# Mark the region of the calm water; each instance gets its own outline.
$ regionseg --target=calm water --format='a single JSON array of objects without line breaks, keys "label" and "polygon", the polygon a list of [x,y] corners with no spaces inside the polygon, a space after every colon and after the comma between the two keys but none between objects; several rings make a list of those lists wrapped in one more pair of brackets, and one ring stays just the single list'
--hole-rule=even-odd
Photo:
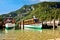
[{"label": "calm water", "polygon": [[7,33],[4,32],[6,31],[0,31],[0,40],[56,40],[60,39],[60,29],[58,28],[53,31],[52,29],[43,29],[42,31],[32,30],[23,30],[25,31],[21,30],[16,30],[10,31]]}]

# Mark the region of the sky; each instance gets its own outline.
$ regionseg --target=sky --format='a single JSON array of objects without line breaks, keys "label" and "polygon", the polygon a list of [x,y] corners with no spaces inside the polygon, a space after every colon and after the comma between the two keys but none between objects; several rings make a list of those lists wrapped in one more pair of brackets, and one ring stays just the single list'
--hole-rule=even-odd
[{"label": "sky", "polygon": [[28,4],[28,5],[32,4],[36,4],[37,3],[47,1],[49,2],[52,1],[50,2],[55,1],[60,2],[60,0],[0,0],[0,15],[3,14],[9,13],[10,12],[15,11],[19,9],[23,6]]}]

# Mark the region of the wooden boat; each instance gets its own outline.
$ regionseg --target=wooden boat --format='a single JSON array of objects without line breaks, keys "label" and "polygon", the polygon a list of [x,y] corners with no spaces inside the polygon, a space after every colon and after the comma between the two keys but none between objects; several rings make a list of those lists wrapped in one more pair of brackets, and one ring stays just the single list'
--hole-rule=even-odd
[{"label": "wooden boat", "polygon": [[5,29],[8,30],[13,29],[15,26],[15,21],[12,17],[8,17],[4,19],[4,21]]},{"label": "wooden boat", "polygon": [[22,30],[24,26],[24,29],[29,30],[41,30],[42,28],[42,23],[39,22],[39,19],[35,18],[37,19],[31,19],[25,20],[21,22],[20,23],[21,26],[20,26]]}]

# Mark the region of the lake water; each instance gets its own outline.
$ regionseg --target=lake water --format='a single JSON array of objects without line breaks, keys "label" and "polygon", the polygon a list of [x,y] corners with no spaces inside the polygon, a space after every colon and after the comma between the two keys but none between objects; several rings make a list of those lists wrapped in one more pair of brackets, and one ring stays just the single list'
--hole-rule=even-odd
[{"label": "lake water", "polygon": [[60,29],[58,28],[53,31],[52,29],[43,29],[42,31],[32,30],[16,30],[10,31],[7,33],[4,32],[6,31],[0,31],[0,40],[60,40]]}]

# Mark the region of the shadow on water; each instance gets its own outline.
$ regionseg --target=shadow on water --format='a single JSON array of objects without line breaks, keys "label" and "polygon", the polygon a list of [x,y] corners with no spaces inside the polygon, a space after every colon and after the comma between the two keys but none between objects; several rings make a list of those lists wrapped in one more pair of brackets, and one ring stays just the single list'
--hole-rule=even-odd
[{"label": "shadow on water", "polygon": [[4,33],[2,29],[0,29],[0,34],[3,34]]}]

